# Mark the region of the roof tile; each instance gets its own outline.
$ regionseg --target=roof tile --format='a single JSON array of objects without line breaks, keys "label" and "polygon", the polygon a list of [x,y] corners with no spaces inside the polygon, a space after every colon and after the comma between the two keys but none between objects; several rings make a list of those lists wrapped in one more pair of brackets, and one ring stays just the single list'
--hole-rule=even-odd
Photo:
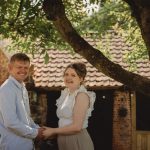
[{"label": "roof tile", "polygon": [[[44,56],[37,53],[32,61],[33,66],[34,64],[34,70],[33,77],[35,84],[36,87],[51,88],[56,89],[64,87],[63,78],[63,72],[65,68],[68,64],[72,62],[81,61],[85,63],[87,67],[87,75],[85,79],[85,85],[91,88],[98,87],[98,88],[113,87],[121,86],[122,84],[106,76],[102,73],[99,71],[89,63],[83,57],[78,54],[73,54],[69,51],[61,51],[53,49],[48,51],[48,52],[50,58],[48,64],[44,64]],[[120,37],[115,35],[112,39],[110,55],[111,55],[113,62],[120,64],[123,68],[128,69],[128,65],[123,61],[122,57],[126,52],[131,50],[130,46],[126,45]],[[140,74],[149,78],[150,78],[150,62],[147,60],[143,61],[141,61],[137,62],[137,71],[134,71]],[[86,38],[87,40],[91,42],[94,47],[98,41],[99,42],[98,40],[93,40],[90,38]],[[108,43],[106,37],[105,39],[104,37],[103,42],[105,41],[104,46]]]}]

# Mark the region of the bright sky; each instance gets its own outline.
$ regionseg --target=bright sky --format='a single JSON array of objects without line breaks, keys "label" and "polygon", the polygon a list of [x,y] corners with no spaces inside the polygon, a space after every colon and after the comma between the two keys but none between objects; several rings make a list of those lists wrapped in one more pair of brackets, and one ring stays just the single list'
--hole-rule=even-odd
[{"label": "bright sky", "polygon": [[83,3],[87,5],[86,10],[86,11],[88,15],[92,15],[93,12],[97,12],[99,10],[100,2],[98,4],[94,3],[96,4],[90,4],[90,0],[83,0]]},{"label": "bright sky", "polygon": [[40,1],[38,0],[32,0],[31,4],[34,6]]},{"label": "bright sky", "polygon": [[[90,4],[90,0],[83,0],[83,2],[86,6],[85,10],[86,12],[89,16],[92,15],[93,12],[97,12],[99,10],[100,2],[97,4],[98,3],[92,4]],[[32,4],[33,6],[37,4],[39,1],[40,0],[32,0]]]}]

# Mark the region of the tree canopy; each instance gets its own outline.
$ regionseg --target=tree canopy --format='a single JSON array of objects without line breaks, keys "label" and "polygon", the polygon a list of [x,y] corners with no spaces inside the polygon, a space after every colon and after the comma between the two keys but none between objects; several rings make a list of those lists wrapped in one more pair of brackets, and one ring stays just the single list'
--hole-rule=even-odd
[{"label": "tree canopy", "polygon": [[[34,53],[39,50],[39,49],[44,51],[41,52],[46,52],[47,49],[53,47],[58,48],[58,47],[63,49],[66,45],[66,44],[60,36],[52,23],[48,21],[42,8],[43,2],[43,0],[32,0],[34,1],[26,0],[27,1],[21,0],[0,0],[1,4],[0,9],[0,32],[2,37],[0,38],[8,38],[12,39],[11,49],[18,49],[35,54]],[[77,26],[78,24],[76,20],[81,20],[85,15],[86,14],[82,12],[83,4],[80,0],[71,0],[69,1],[64,1],[65,4],[67,9],[66,13],[71,21],[73,22],[74,26]]]},{"label": "tree canopy", "polygon": [[[130,32],[130,36],[128,36],[127,40],[134,48],[134,49],[140,51],[133,54],[133,58],[137,58],[143,56],[148,56],[147,52],[149,53],[150,46],[149,29],[146,28],[148,24],[149,4],[140,0],[137,2],[133,0],[126,0],[127,4],[120,0],[112,1],[111,0],[107,1],[102,0],[100,4],[98,0],[91,0],[92,3],[97,2],[100,6],[100,10],[93,15],[88,17],[85,11],[83,1],[77,0],[63,0],[63,2],[60,0],[36,0],[32,1],[28,0],[0,0],[1,4],[0,9],[0,28],[1,38],[11,38],[14,43],[13,48],[19,47],[18,48],[34,54],[40,49],[41,54],[42,53],[48,54],[46,52],[50,47],[63,49],[67,46],[71,46],[75,52],[79,53],[89,61],[93,65],[100,71],[101,71],[106,75],[124,84],[133,89],[149,95],[150,91],[150,79],[141,76],[124,70],[121,66],[112,62],[106,57],[105,57],[101,51],[93,47],[82,38],[79,34],[91,31],[98,31],[102,33],[111,28],[116,29],[122,34],[126,34]],[[143,43],[141,39],[140,32],[141,31],[144,41]],[[134,43],[138,42],[138,46]],[[135,18],[134,20],[131,16]],[[147,50],[145,47],[146,44]],[[133,41],[133,43],[129,42]],[[145,45],[143,44],[145,41]]]},{"label": "tree canopy", "polygon": [[119,34],[127,41],[125,42],[133,48],[132,52],[129,52],[127,56],[126,57],[127,61],[132,63],[136,62],[137,58],[138,59],[144,58],[142,59],[148,58],[148,52],[147,50],[144,42],[141,35],[140,29],[135,19],[131,15],[131,11],[129,5],[121,0],[115,0],[117,1],[111,0],[107,0],[109,1],[103,2],[101,3],[99,7],[100,7],[99,11],[98,11],[87,17],[86,18],[80,26],[80,28],[88,33],[89,32],[97,32],[103,34],[104,34],[109,30],[113,30],[117,31],[117,34]]}]

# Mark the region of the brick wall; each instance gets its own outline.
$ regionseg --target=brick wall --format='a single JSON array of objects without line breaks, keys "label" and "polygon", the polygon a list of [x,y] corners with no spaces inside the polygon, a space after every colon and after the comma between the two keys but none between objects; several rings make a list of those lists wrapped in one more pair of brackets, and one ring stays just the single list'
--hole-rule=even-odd
[{"label": "brick wall", "polygon": [[114,97],[114,101],[113,118],[113,150],[131,150],[131,141],[132,137],[131,126],[131,119],[130,96],[129,92],[124,92],[126,91],[120,92],[122,91],[116,91]]},{"label": "brick wall", "polygon": [[8,59],[1,49],[0,50],[0,86],[8,77],[8,70],[7,69]]}]

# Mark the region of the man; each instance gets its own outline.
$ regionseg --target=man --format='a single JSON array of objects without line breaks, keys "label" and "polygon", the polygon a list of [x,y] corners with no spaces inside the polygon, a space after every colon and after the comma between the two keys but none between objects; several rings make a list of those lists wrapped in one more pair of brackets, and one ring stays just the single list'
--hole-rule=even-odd
[{"label": "man", "polygon": [[10,74],[9,78],[4,82],[0,88],[0,150],[33,150],[34,148],[33,143],[33,139],[37,139],[42,138],[42,130],[44,130],[34,123],[30,116],[30,112],[28,94],[23,82],[26,78],[28,75],[30,64],[30,60],[28,56],[22,53],[17,53],[12,56],[8,65],[9,74]]}]

